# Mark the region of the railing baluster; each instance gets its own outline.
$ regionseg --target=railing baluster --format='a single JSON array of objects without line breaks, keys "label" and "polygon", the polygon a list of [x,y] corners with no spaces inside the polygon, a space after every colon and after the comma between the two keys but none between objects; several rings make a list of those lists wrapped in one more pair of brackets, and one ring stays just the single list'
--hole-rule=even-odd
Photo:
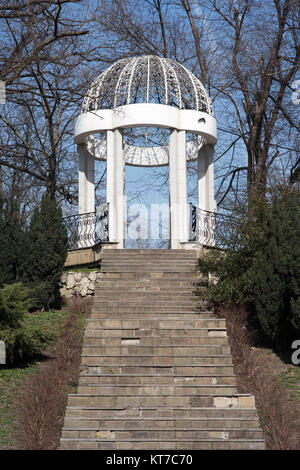
[{"label": "railing baluster", "polygon": [[228,237],[230,232],[234,229],[234,218],[227,215],[206,211],[191,204],[190,227],[190,241],[196,241],[201,244],[209,246],[214,246],[224,248],[225,241]]},{"label": "railing baluster", "polygon": [[69,244],[69,250],[75,250],[77,249],[91,247],[100,242],[104,242],[109,241],[108,222],[108,214],[109,208],[108,204],[103,204],[94,212],[74,215],[62,218],[67,229]]}]

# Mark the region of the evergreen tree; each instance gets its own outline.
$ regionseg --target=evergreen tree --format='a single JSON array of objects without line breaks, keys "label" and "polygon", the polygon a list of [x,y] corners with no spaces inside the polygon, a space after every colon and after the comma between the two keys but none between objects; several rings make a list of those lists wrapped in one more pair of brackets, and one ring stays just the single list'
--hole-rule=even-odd
[{"label": "evergreen tree", "polygon": [[18,205],[13,201],[7,200],[0,195],[0,287],[6,284],[14,283],[19,281],[22,275],[21,270],[26,252],[25,243],[25,234],[21,222],[20,213]]},{"label": "evergreen tree", "polygon": [[44,194],[39,208],[36,208],[31,219],[27,236],[28,250],[24,267],[24,281],[32,288],[34,293],[35,307],[47,309],[60,306],[60,300],[59,285],[63,267],[66,259],[68,247],[68,241],[67,232],[62,220],[62,212],[54,199],[50,199],[48,195]]},{"label": "evergreen tree", "polygon": [[278,350],[289,349],[292,341],[299,338],[300,332],[300,196],[298,191],[293,192],[282,192],[274,195],[267,201],[253,201],[251,208],[246,217],[241,219],[237,225],[238,237],[228,238],[226,252],[212,250],[199,263],[200,270],[205,274],[214,273],[219,281],[209,287],[206,294],[206,298],[220,304],[243,304],[247,306],[250,313],[249,320],[268,342]]},{"label": "evergreen tree", "polygon": [[9,315],[7,307],[0,289],[0,325],[3,323],[7,323],[8,321]]},{"label": "evergreen tree", "polygon": [[290,346],[290,342],[300,334],[300,211],[299,198],[295,195],[285,195],[281,197],[275,196],[270,207],[265,210],[264,236],[257,250],[253,255],[254,257],[249,276],[253,287],[252,303],[259,322],[264,333],[274,346],[284,349]]}]

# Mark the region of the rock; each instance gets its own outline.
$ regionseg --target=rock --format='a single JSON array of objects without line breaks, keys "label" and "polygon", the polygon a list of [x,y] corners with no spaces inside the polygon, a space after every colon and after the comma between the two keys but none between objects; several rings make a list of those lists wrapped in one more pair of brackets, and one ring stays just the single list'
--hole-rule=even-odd
[{"label": "rock", "polygon": [[74,288],[76,284],[74,276],[74,273],[68,273],[67,282],[66,288],[68,289],[72,289]]},{"label": "rock", "polygon": [[96,272],[90,272],[88,275],[89,280],[93,282],[97,281],[96,280],[96,276],[97,278]]},{"label": "rock", "polygon": [[79,292],[82,297],[86,296],[88,292],[89,284],[90,282],[88,278],[83,278],[80,283],[79,288]]},{"label": "rock", "polygon": [[80,272],[76,272],[74,277],[76,282],[77,282],[77,283],[81,281],[82,277],[82,273]]},{"label": "rock", "polygon": [[89,290],[92,292],[96,291],[95,290],[95,283],[91,281],[90,280],[89,286]]}]

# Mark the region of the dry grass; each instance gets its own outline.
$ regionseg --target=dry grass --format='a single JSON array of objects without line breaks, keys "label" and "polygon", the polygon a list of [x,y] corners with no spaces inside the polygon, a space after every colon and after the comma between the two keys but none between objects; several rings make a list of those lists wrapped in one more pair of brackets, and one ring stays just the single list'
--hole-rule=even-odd
[{"label": "dry grass", "polygon": [[18,437],[21,448],[31,450],[49,450],[58,448],[68,394],[77,382],[81,358],[82,340],[82,313],[88,313],[91,308],[91,300],[75,298],[68,304],[70,314],[61,331],[59,339],[55,347],[50,351],[49,358],[41,364],[37,373],[30,376],[25,382],[18,397],[18,425],[19,433]]},{"label": "dry grass", "polygon": [[289,396],[288,391],[281,386],[273,375],[271,375],[263,365],[255,347],[255,336],[247,328],[247,313],[244,308],[235,306],[229,309],[222,307],[218,307],[216,311],[218,316],[226,319],[228,333],[236,376],[240,393],[250,393],[255,395],[257,407],[260,416],[260,420],[265,436],[267,448],[271,450],[294,450],[300,448],[299,437],[295,431],[295,426],[296,412],[295,407],[289,400]]}]

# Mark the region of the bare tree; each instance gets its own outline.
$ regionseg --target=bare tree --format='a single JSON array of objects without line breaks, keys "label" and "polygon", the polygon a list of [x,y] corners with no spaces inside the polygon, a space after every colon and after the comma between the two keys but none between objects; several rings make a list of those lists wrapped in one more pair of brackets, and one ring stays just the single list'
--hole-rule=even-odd
[{"label": "bare tree", "polygon": [[[229,130],[244,142],[247,153],[247,164],[235,166],[228,171],[229,183],[223,198],[232,187],[234,180],[241,171],[247,171],[247,189],[248,197],[259,194],[264,195],[266,191],[268,174],[277,158],[287,149],[296,153],[296,149],[289,148],[291,134],[300,131],[296,116],[296,110],[291,101],[291,85],[299,64],[300,51],[297,31],[299,24],[299,4],[292,0],[268,0],[262,4],[254,0],[232,1],[222,1],[214,0],[209,3],[217,25],[222,34],[221,41],[215,37],[223,57],[221,63],[223,78],[220,82],[212,81],[211,85],[216,91],[228,110],[228,121],[233,121]],[[201,68],[203,62],[201,51],[198,53],[200,37],[188,0],[180,0],[186,11],[192,28],[198,60]],[[219,81],[222,75],[217,74]]]},{"label": "bare tree", "polygon": [[29,175],[32,188],[45,188],[52,198],[57,196],[72,203],[76,198],[76,189],[74,185],[76,181],[73,148],[73,118],[79,107],[85,85],[80,79],[83,59],[88,46],[80,42],[87,33],[84,22],[76,20],[76,10],[80,5],[80,1],[55,0],[57,1],[21,1],[8,4],[0,3],[0,24],[5,46],[0,52],[0,76],[6,84],[7,104],[0,109],[0,164],[2,168],[2,174],[11,175],[17,173]]},{"label": "bare tree", "polygon": [[[292,145],[299,128],[296,113],[297,109],[291,100],[292,83],[299,65],[299,45],[297,32],[299,17],[299,4],[294,0],[267,0],[263,4],[257,0],[212,0],[208,2],[185,0],[163,1],[145,0],[138,2],[130,0],[113,0],[109,2],[99,1],[94,20],[98,34],[107,34],[113,51],[103,48],[102,60],[109,62],[130,55],[153,54],[166,55],[185,64],[200,77],[208,89],[214,102],[219,125],[219,142],[216,149],[216,168],[219,181],[218,195],[219,203],[226,201],[228,195],[238,196],[241,190],[251,198],[252,194],[265,194],[269,178],[277,171],[289,171],[297,159],[297,148]],[[289,164],[282,165],[283,160]]]}]

